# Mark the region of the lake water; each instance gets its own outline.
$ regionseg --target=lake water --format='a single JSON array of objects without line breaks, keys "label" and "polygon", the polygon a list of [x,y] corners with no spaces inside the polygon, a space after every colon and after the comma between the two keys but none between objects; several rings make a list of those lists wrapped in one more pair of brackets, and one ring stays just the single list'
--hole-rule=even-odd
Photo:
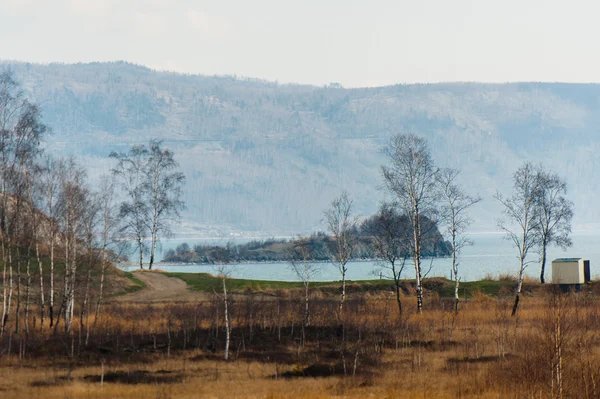
[{"label": "lake water", "polygon": [[[514,275],[518,274],[519,263],[516,249],[512,247],[510,242],[504,239],[504,235],[492,233],[469,235],[475,244],[464,249],[459,261],[459,275],[463,281],[479,280],[488,275],[510,274]],[[566,251],[556,248],[549,248],[546,272],[546,278],[551,279],[551,260],[560,257],[582,257],[590,260],[592,277],[600,272],[600,235],[596,233],[576,233],[572,235],[573,246]],[[262,280],[293,281],[299,280],[287,263],[245,263],[235,265],[232,269],[232,277]],[[352,262],[348,264],[347,280],[379,279],[379,267],[376,262]],[[451,263],[450,258],[423,259],[423,267],[425,271],[431,267],[430,276],[450,277]],[[191,273],[202,272],[216,274],[215,267],[211,265],[163,264],[159,263],[154,267],[171,272],[187,272]],[[338,270],[332,263],[322,263],[319,274],[315,277],[314,281],[335,281],[341,278]],[[535,261],[526,270],[528,275],[539,278],[538,254],[531,253],[529,259]],[[408,260],[404,272],[405,278],[414,278],[414,265]],[[136,265],[121,268],[128,271],[137,269]],[[191,247],[198,242],[187,240]],[[172,246],[165,245],[165,250]]]}]

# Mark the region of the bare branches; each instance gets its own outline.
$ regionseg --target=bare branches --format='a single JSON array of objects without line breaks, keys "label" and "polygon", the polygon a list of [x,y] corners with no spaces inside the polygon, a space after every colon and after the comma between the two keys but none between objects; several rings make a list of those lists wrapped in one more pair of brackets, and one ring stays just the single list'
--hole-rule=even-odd
[{"label": "bare branches", "polygon": [[537,204],[540,189],[539,168],[528,162],[520,167],[513,175],[513,192],[511,197],[505,198],[498,191],[494,197],[504,206],[504,214],[508,221],[504,219],[498,220],[498,225],[506,234],[507,239],[511,241],[518,252],[518,257],[520,265],[514,305],[512,315],[516,314],[523,283],[524,271],[531,261],[526,259],[530,250],[539,244],[539,208]]},{"label": "bare branches", "polygon": [[[149,269],[152,269],[160,234],[170,235],[170,222],[179,218],[184,205],[180,198],[185,177],[181,172],[175,171],[179,166],[170,150],[161,148],[162,142],[151,140],[148,147],[144,145],[132,146],[128,153],[111,153],[110,156],[118,161],[113,173],[120,181],[127,198],[120,206],[120,216],[123,220],[122,232],[126,237],[135,241],[139,255],[140,268],[143,268],[143,255],[148,251],[150,252]],[[146,242],[146,238],[150,234],[150,247]]]},{"label": "bare branches", "polygon": [[410,249],[411,230],[408,227],[406,217],[400,214],[397,209],[397,205],[393,203],[382,203],[374,218],[364,223],[363,226],[371,239],[371,243],[375,251],[376,257],[380,259],[378,263],[381,268],[385,270],[386,278],[390,273],[395,285],[396,299],[400,314],[404,313],[403,312],[400,281]]},{"label": "bare branches", "polygon": [[149,146],[149,154],[146,168],[148,172],[148,178],[146,182],[146,188],[150,195],[151,199],[150,203],[151,217],[150,229],[151,239],[151,243],[149,269],[151,269],[154,262],[155,252],[159,238],[159,234],[170,235],[169,222],[180,217],[180,212],[184,207],[184,203],[181,199],[182,187],[186,177],[182,173],[175,170],[180,166],[175,160],[172,152],[168,149],[161,148],[161,142],[152,140]]},{"label": "bare branches", "polygon": [[314,255],[312,246],[310,240],[306,238],[299,237],[294,243],[288,254],[290,259],[289,263],[291,268],[302,282],[304,289],[305,302],[303,323],[303,327],[306,327],[310,325],[310,312],[309,307],[310,293],[309,289],[310,283],[320,270],[320,265],[314,262]]},{"label": "bare branches", "polygon": [[333,239],[329,249],[335,259],[335,263],[339,270],[342,278],[341,296],[339,306],[340,317],[342,316],[343,306],[346,296],[346,280],[347,264],[350,260],[353,254],[357,241],[356,226],[357,222],[357,218],[352,215],[352,209],[353,203],[346,191],[343,191],[340,196],[332,201],[329,209],[324,212],[324,219],[328,229]]},{"label": "bare branches", "polygon": [[458,274],[459,270],[459,263],[458,258],[463,248],[474,243],[464,235],[472,222],[467,213],[468,209],[482,200],[480,196],[472,197],[466,194],[456,181],[460,170],[447,168],[439,171],[438,176],[442,201],[441,218],[442,223],[446,225],[446,231],[450,238],[452,247],[452,272],[455,283],[454,291],[455,311],[458,312],[459,308],[459,285],[460,279]]},{"label": "bare branches", "polygon": [[567,186],[566,181],[557,174],[540,167],[538,172],[539,186],[539,193],[537,197],[536,204],[538,208],[537,216],[538,240],[539,238],[538,248],[540,256],[540,280],[542,284],[545,283],[545,273],[546,255],[547,247],[550,245],[558,246],[564,250],[573,244],[569,236],[571,231],[571,221],[573,217],[573,203],[565,198],[567,191]]},{"label": "bare branches", "polygon": [[537,249],[540,255],[540,282],[545,283],[545,275],[546,253],[548,245],[555,245],[564,249],[572,245],[569,235],[571,231],[571,222],[573,215],[573,203],[565,198],[567,189],[565,180],[555,173],[547,170],[541,165],[534,165],[530,163],[526,163],[514,173],[514,191],[511,197],[505,198],[499,193],[494,197],[504,205],[504,213],[508,223],[502,218],[497,225],[505,232],[507,237],[518,250],[520,263],[519,282],[514,310],[515,313],[522,282],[522,276],[525,269],[533,260],[527,260],[527,256],[531,250]]},{"label": "bare branches", "polygon": [[387,156],[389,164],[381,167],[385,186],[388,191],[394,195],[404,215],[411,221],[412,235],[410,242],[410,250],[415,267],[417,300],[417,310],[421,314],[423,297],[421,261],[422,240],[424,233],[423,216],[430,216],[436,214],[437,190],[437,181],[436,177],[438,170],[435,166],[425,139],[413,134],[398,134],[393,136],[388,144],[383,150],[383,154]]},{"label": "bare branches", "polygon": [[[2,276],[2,317],[0,327],[0,337],[3,333],[10,313],[10,307],[13,290],[13,251],[23,230],[24,222],[21,208],[24,204],[29,186],[29,173],[42,151],[40,144],[43,137],[49,130],[41,121],[41,114],[38,106],[28,101],[10,71],[0,72],[0,191],[1,195],[0,212],[0,226],[2,261],[3,265]],[[19,266],[22,259],[17,259]],[[19,279],[16,284],[21,284]]]}]

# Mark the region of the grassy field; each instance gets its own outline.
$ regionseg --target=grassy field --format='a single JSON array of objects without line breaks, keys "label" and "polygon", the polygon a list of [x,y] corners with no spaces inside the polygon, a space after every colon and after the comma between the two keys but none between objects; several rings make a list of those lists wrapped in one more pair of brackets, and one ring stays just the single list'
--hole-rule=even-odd
[{"label": "grassy field", "polygon": [[111,295],[113,296],[120,296],[139,291],[145,288],[145,283],[137,278],[135,276],[132,272],[122,272],[124,277],[132,283],[121,291]]},{"label": "grassy field", "polygon": [[[109,305],[105,307],[87,345],[81,342],[77,329],[70,335],[59,333],[31,333],[22,353],[17,335],[12,334],[12,350],[6,335],[0,341],[3,355],[0,359],[0,397],[5,398],[244,398],[324,398],[328,397],[437,398],[598,398],[600,391],[596,384],[600,375],[600,297],[593,291],[570,295],[555,295],[542,290],[524,299],[517,317],[510,317],[512,297],[478,294],[457,313],[446,310],[440,300],[428,299],[423,316],[414,313],[415,298],[404,297],[407,311],[400,317],[392,298],[382,292],[348,300],[343,319],[338,316],[336,301],[314,297],[312,303],[311,326],[302,326],[302,303],[295,296],[264,301],[255,295],[247,295],[229,305],[233,324],[230,360],[223,360],[224,334],[220,299],[201,304]],[[67,354],[71,344],[75,349],[72,357]],[[557,366],[560,362],[560,377],[557,381]]]},{"label": "grassy field", "polygon": [[[5,398],[264,398],[324,398],[331,397],[368,398],[600,398],[600,291],[596,284],[589,284],[583,292],[568,294],[555,293],[551,287],[528,281],[516,318],[511,316],[514,282],[508,277],[461,284],[462,304],[457,314],[447,299],[453,295],[453,282],[442,278],[426,278],[424,312],[417,315],[411,280],[403,281],[402,299],[405,311],[400,315],[395,299],[391,280],[348,281],[349,295],[341,314],[339,308],[339,282],[312,283],[309,320],[304,318],[305,304],[300,283],[229,279],[228,318],[231,323],[229,359],[224,361],[226,334],[221,279],[207,274],[167,273],[168,277],[184,280],[192,289],[203,293],[198,301],[145,303],[107,302],[102,307],[97,319],[92,311],[76,305],[74,323],[69,331],[60,322],[56,328],[40,327],[35,304],[30,308],[28,329],[23,329],[24,313],[21,309],[19,332],[11,318],[0,341],[0,397]],[[121,280],[121,293],[139,291],[145,286],[135,273],[116,272]]]},{"label": "grassy field", "polygon": [[[302,282],[291,282],[227,278],[228,289],[241,292],[271,292],[288,289],[303,288]],[[471,298],[476,294],[495,295],[508,293],[515,286],[515,282],[509,279],[491,279],[481,281],[463,282],[460,286],[460,296],[464,298]],[[164,273],[168,276],[181,279],[187,283],[191,290],[205,292],[219,292],[222,288],[222,279],[207,273]],[[347,280],[348,292],[358,294],[369,292],[394,291],[394,280],[381,280]],[[424,288],[430,292],[434,293],[443,298],[454,297],[454,282],[448,279],[435,277],[424,280]],[[318,289],[324,293],[339,293],[340,282],[311,282],[310,287]],[[414,280],[402,280],[402,288],[404,293],[409,294],[413,291]],[[540,285],[530,280],[526,287],[527,292],[536,288]]]}]

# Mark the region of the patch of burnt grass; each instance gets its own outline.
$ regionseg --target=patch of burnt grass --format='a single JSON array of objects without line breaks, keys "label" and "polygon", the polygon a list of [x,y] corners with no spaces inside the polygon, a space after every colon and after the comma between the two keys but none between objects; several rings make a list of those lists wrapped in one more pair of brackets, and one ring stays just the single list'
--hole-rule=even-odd
[{"label": "patch of burnt grass", "polygon": [[293,364],[297,361],[296,357],[292,354],[288,352],[270,351],[261,352],[251,351],[241,352],[240,351],[238,359],[242,360],[259,362],[262,363],[292,364]]},{"label": "patch of burnt grass", "polygon": [[202,361],[215,361],[224,360],[223,357],[223,353],[221,352],[219,353],[206,352],[199,354],[190,358],[188,360],[201,362]]},{"label": "patch of burnt grass", "polygon": [[281,374],[280,377],[287,378],[300,378],[307,377],[305,378],[325,377],[338,376],[344,374],[344,370],[342,364],[329,364],[317,363],[304,368],[298,368],[286,372]]},{"label": "patch of burnt grass", "polygon": [[[161,370],[154,372],[143,370],[135,370],[131,371],[116,371],[105,373],[103,380],[106,383],[118,383],[131,385],[144,384],[170,384],[182,382],[184,378],[183,374],[165,370]],[[99,382],[103,379],[101,375],[88,375],[82,378],[88,382]]]},{"label": "patch of burnt grass", "polygon": [[437,341],[439,340],[414,340],[409,343],[406,347],[416,348],[421,347],[421,348],[433,351],[444,351],[458,346],[459,342],[451,340]]},{"label": "patch of burnt grass", "polygon": [[29,384],[32,387],[53,387],[65,385],[67,383],[72,381],[72,378],[68,376],[62,376],[60,377],[54,378],[46,380],[38,380],[34,381]]},{"label": "patch of burnt grass", "polygon": [[450,358],[446,361],[450,364],[467,364],[488,363],[493,362],[501,360],[500,356],[494,355],[489,355],[487,356],[481,356],[477,358],[468,357],[464,358]]},{"label": "patch of burnt grass", "polygon": [[345,370],[342,362],[338,362],[336,363],[316,363],[303,368],[296,367],[295,369],[287,371],[279,375],[279,377],[290,379],[297,378],[321,378],[339,376],[352,376],[354,375],[364,377],[371,377],[375,374],[371,367],[365,367],[363,363],[354,370],[353,366],[353,362],[347,362]]}]

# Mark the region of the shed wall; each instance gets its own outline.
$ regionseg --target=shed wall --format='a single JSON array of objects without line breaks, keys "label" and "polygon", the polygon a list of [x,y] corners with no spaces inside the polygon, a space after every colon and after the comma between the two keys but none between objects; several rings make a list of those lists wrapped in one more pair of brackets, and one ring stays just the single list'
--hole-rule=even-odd
[{"label": "shed wall", "polygon": [[553,284],[585,284],[584,266],[584,262],[582,258],[581,260],[577,261],[566,262],[562,262],[552,261],[552,280]]}]

